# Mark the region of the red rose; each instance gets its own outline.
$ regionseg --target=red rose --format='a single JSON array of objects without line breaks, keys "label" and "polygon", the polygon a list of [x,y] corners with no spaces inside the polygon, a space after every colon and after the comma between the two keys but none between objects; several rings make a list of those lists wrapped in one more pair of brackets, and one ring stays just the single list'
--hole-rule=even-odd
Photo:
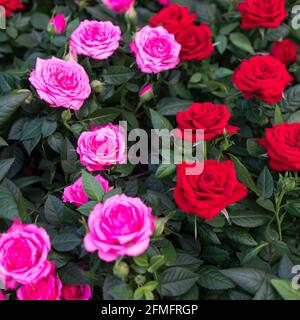
[{"label": "red rose", "polygon": [[288,39],[283,39],[285,40],[275,42],[271,51],[270,55],[279,60],[283,63],[286,64],[297,61],[297,54],[298,48],[297,46],[292,40]]},{"label": "red rose", "polygon": [[[195,103],[190,106],[187,110],[177,113],[176,118],[178,125],[178,129],[182,130],[187,129],[204,129],[204,140],[210,141],[219,135],[223,134],[225,129],[230,135],[236,133],[240,129],[237,127],[227,125],[231,115],[226,106],[224,105],[212,104],[214,103]],[[197,141],[196,140],[195,134],[193,134],[193,142]],[[187,136],[188,140],[190,140]]]},{"label": "red rose", "polygon": [[25,8],[24,7],[20,0],[0,0],[0,5],[4,7],[6,11],[5,10],[6,16],[8,16],[13,12],[17,10]]},{"label": "red rose", "polygon": [[171,33],[175,34],[187,28],[193,24],[196,19],[197,15],[195,14],[191,14],[188,7],[185,7],[175,4],[174,5],[170,5],[165,8],[163,8],[160,12],[156,14],[151,18],[150,23],[152,26],[156,27],[161,25]]},{"label": "red rose", "polygon": [[191,167],[187,163],[183,163],[177,166],[177,182],[174,193],[175,201],[180,209],[184,212],[197,215],[205,219],[212,219],[222,211],[227,206],[240,200],[247,196],[247,188],[237,180],[233,162],[228,160],[223,162],[218,162],[214,160],[208,160],[204,162],[204,171],[199,175],[186,175],[186,168]]},{"label": "red rose", "polygon": [[182,47],[180,54],[181,60],[202,60],[210,56],[214,51],[213,45],[211,41],[212,35],[210,28],[204,24],[198,26],[192,25],[186,29],[184,29],[176,34],[176,40]]},{"label": "red rose", "polygon": [[270,160],[269,163],[271,169],[279,171],[300,171],[300,123],[284,123],[279,125],[274,125],[273,128],[266,129],[265,136],[263,139],[257,140],[267,151]]},{"label": "red rose", "polygon": [[238,4],[238,10],[242,16],[242,21],[241,26],[243,29],[268,28],[277,28],[286,17],[288,12],[284,9],[285,4],[284,0],[247,0]]},{"label": "red rose", "polygon": [[288,72],[285,65],[280,61],[270,56],[255,56],[247,60],[243,60],[239,67],[235,71],[232,79],[237,88],[242,92],[244,97],[248,99],[256,97],[268,103],[273,104],[279,102],[282,98],[283,91],[288,84],[292,82],[293,78]]}]

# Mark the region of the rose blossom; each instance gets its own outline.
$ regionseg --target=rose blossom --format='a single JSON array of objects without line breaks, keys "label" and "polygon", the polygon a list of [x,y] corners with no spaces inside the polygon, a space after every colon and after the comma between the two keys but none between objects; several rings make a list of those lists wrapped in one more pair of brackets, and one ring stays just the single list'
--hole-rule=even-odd
[{"label": "rose blossom", "polygon": [[52,263],[50,263],[51,266],[47,274],[46,274],[40,279],[34,282],[21,286],[17,291],[17,296],[18,300],[60,300],[62,287],[62,284],[60,280],[57,276],[55,270],[55,265]]},{"label": "rose blossom", "polygon": [[150,21],[150,25],[154,27],[163,26],[169,33],[176,34],[192,26],[197,17],[196,14],[190,12],[188,7],[177,5],[179,4],[174,4],[162,9],[161,11],[153,16]]},{"label": "rose blossom", "polygon": [[182,46],[180,54],[180,59],[184,61],[185,60],[189,61],[190,60],[202,60],[210,56],[214,52],[214,48],[212,42],[212,34],[210,28],[204,24],[200,24],[199,26],[193,25],[181,31],[176,34],[176,41]]},{"label": "rose blossom", "polygon": [[238,4],[238,10],[242,16],[242,21],[241,26],[243,29],[266,28],[277,28],[286,17],[287,16],[287,12],[284,7],[286,2],[283,0],[247,0]]},{"label": "rose blossom", "polygon": [[12,12],[19,10],[24,9],[24,6],[20,0],[0,0],[0,5],[4,7],[5,8],[5,12],[6,16],[10,16]]},{"label": "rose blossom", "polygon": [[269,164],[271,169],[279,171],[300,171],[300,123],[284,123],[279,125],[275,125],[271,128],[266,129],[265,136],[263,139],[259,139],[258,141],[267,151],[269,158]]},{"label": "rose blossom", "polygon": [[194,214],[205,219],[212,219],[217,215],[225,208],[229,205],[234,203],[246,197],[247,195],[247,188],[237,180],[236,173],[233,162],[228,160],[223,162],[218,162],[214,160],[208,160],[204,162],[204,171],[199,175],[187,175],[185,170],[189,167],[194,166],[186,163],[179,164],[177,167],[177,182],[174,193],[175,202],[182,211],[189,214]]},{"label": "rose blossom", "polygon": [[63,285],[62,292],[62,296],[61,300],[90,300],[92,294],[91,291],[91,287],[88,285],[82,285],[78,286],[72,285]]},{"label": "rose blossom", "polygon": [[89,171],[99,171],[104,170],[105,167],[126,162],[127,156],[125,152],[126,144],[124,131],[122,127],[117,125],[114,125],[110,123],[110,124],[93,128],[93,131],[84,132],[81,134],[78,140],[77,152],[80,156],[80,160],[81,164],[85,165]]},{"label": "rose blossom", "polygon": [[[63,201],[65,202],[74,204],[76,206],[80,206],[88,202],[88,197],[84,191],[82,183],[82,179],[81,177],[75,181],[73,184],[69,186],[64,189],[63,197]],[[109,182],[100,175],[95,176],[95,177],[99,182],[103,188],[106,193],[110,190],[109,183]]]},{"label": "rose blossom", "polygon": [[117,13],[124,13],[130,9],[134,4],[135,0],[102,0],[103,4],[107,6],[108,8]]},{"label": "rose blossom", "polygon": [[0,300],[6,300],[6,298],[4,294],[0,291]]},{"label": "rose blossom", "polygon": [[88,76],[82,66],[72,59],[68,61],[63,60],[53,57],[50,59],[44,60],[37,57],[36,69],[31,72],[29,80],[36,90],[40,98],[48,103],[53,107],[62,107],[77,110],[82,106],[84,102],[89,96],[91,92],[91,89]]},{"label": "rose blossom", "polygon": [[297,46],[292,40],[288,39],[283,39],[285,40],[277,41],[275,42],[272,48],[270,55],[276,58],[282,62],[282,63],[287,64],[291,62],[296,62],[297,60],[297,54],[298,48]]},{"label": "rose blossom", "polygon": [[0,268],[1,274],[22,284],[26,284],[36,280],[45,275],[49,270],[50,266],[47,257],[50,250],[50,240],[48,235],[44,229],[32,224],[23,224],[19,221],[14,221],[14,222],[7,232],[2,234],[0,237]]},{"label": "rose blossom", "polygon": [[56,34],[62,34],[66,29],[67,25],[67,21],[64,15],[62,14],[57,14],[51,19],[49,24],[54,27],[54,30]]},{"label": "rose blossom", "polygon": [[244,97],[248,99],[255,97],[260,99],[270,104],[278,103],[281,99],[286,86],[292,82],[293,78],[288,72],[285,65],[280,61],[270,56],[255,56],[247,60],[243,60],[239,67],[235,71],[232,79],[237,88],[242,92]]},{"label": "rose blossom", "polygon": [[113,54],[119,46],[119,43],[121,39],[121,31],[119,27],[114,25],[109,21],[100,21],[92,20],[94,21],[84,20],[80,24],[76,30],[72,34],[70,38],[70,45],[73,51],[78,54],[82,54],[90,57],[94,59],[103,60],[108,58],[113,55]]},{"label": "rose blossom", "polygon": [[148,207],[138,198],[132,198],[125,195],[117,195],[108,199],[103,203],[98,203],[90,214],[88,222],[89,232],[84,239],[84,246],[88,252],[98,251],[99,258],[108,262],[118,259],[118,257],[126,255],[131,256],[137,256],[146,251],[150,243],[150,238],[154,230],[154,224],[155,218],[151,213],[152,209]]},{"label": "rose blossom", "polygon": [[[229,134],[233,134],[239,131],[238,127],[228,125],[228,122],[232,116],[225,105],[220,105],[207,102],[208,103],[193,103],[187,110],[177,113],[176,120],[178,124],[178,128],[183,132],[183,130],[187,129],[191,130],[202,129],[204,130],[204,140],[212,141],[215,137],[223,134],[225,130]],[[196,142],[196,134],[193,132],[192,141]],[[186,134],[182,137],[186,138]]]},{"label": "rose blossom", "polygon": [[157,73],[174,68],[177,66],[180,61],[179,57],[181,46],[177,43],[173,34],[171,34],[165,29],[161,27],[152,28],[148,26],[146,26],[136,33],[134,41],[130,45],[131,51],[135,53],[137,63],[142,72],[147,73]]}]

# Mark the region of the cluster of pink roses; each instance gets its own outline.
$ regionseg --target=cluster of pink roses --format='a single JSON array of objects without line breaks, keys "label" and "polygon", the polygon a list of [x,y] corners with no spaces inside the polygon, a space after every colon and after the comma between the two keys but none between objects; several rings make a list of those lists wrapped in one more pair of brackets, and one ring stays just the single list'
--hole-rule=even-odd
[{"label": "cluster of pink roses", "polygon": [[[77,286],[63,285],[56,274],[55,266],[52,262],[48,261],[48,254],[51,248],[50,240],[48,234],[44,229],[33,224],[24,224],[19,221],[15,221],[8,231],[0,236],[0,280],[4,283],[5,289],[14,289],[18,286],[17,293],[18,300],[88,300],[91,296],[91,289],[89,285]],[[0,295],[0,299],[4,299],[4,295]]]}]

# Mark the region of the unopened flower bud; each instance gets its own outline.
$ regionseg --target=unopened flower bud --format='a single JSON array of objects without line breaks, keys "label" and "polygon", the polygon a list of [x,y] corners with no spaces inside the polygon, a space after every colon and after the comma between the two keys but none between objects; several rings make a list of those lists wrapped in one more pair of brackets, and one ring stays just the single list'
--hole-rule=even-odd
[{"label": "unopened flower bud", "polygon": [[114,275],[122,279],[126,279],[129,273],[129,267],[127,263],[120,261],[122,262],[116,262],[113,268],[113,271]]},{"label": "unopened flower bud", "polygon": [[67,21],[64,15],[63,14],[60,14],[56,15],[51,19],[47,28],[47,31],[51,34],[62,34],[66,29],[67,25]]},{"label": "unopened flower bud", "polygon": [[152,84],[148,84],[139,91],[140,100],[144,103],[145,102],[147,102],[153,99],[154,95],[153,88]]},{"label": "unopened flower bud", "polygon": [[102,91],[103,87],[103,82],[102,82],[98,80],[94,80],[91,82],[91,86],[94,92],[99,93]]},{"label": "unopened flower bud", "polygon": [[130,9],[127,10],[125,14],[125,17],[128,22],[133,23],[131,22],[135,23],[137,18],[137,13],[134,7],[132,6],[131,5]]}]

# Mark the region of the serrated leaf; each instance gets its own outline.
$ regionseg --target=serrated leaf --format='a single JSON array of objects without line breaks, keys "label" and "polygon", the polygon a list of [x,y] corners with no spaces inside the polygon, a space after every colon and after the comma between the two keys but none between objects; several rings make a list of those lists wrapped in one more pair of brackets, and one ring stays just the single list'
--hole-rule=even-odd
[{"label": "serrated leaf", "polygon": [[179,267],[172,267],[163,271],[159,276],[159,285],[158,289],[161,295],[167,297],[174,297],[185,293],[196,283],[199,278],[199,275],[186,269]]},{"label": "serrated leaf", "polygon": [[273,178],[267,166],[266,168],[266,165],[260,173],[257,182],[257,190],[261,197],[266,199],[271,197],[273,194],[274,189],[274,185]]},{"label": "serrated leaf", "polygon": [[256,293],[260,287],[266,275],[267,274],[263,271],[257,269],[251,268],[233,268],[231,269],[221,270],[222,273],[243,289],[248,292],[252,294]]},{"label": "serrated leaf", "polygon": [[105,192],[102,186],[98,180],[90,174],[84,171],[82,171],[82,182],[83,188],[90,200],[95,201],[101,202],[105,193]]},{"label": "serrated leaf", "polygon": [[230,41],[237,47],[242,50],[247,52],[251,54],[255,54],[255,52],[253,48],[249,39],[244,34],[240,33],[231,33],[229,36]]},{"label": "serrated leaf", "polygon": [[214,290],[223,290],[230,289],[235,287],[235,284],[228,278],[221,273],[216,267],[212,266],[204,266],[200,268],[199,273],[200,277],[198,281],[198,284],[203,287],[207,289]]}]

